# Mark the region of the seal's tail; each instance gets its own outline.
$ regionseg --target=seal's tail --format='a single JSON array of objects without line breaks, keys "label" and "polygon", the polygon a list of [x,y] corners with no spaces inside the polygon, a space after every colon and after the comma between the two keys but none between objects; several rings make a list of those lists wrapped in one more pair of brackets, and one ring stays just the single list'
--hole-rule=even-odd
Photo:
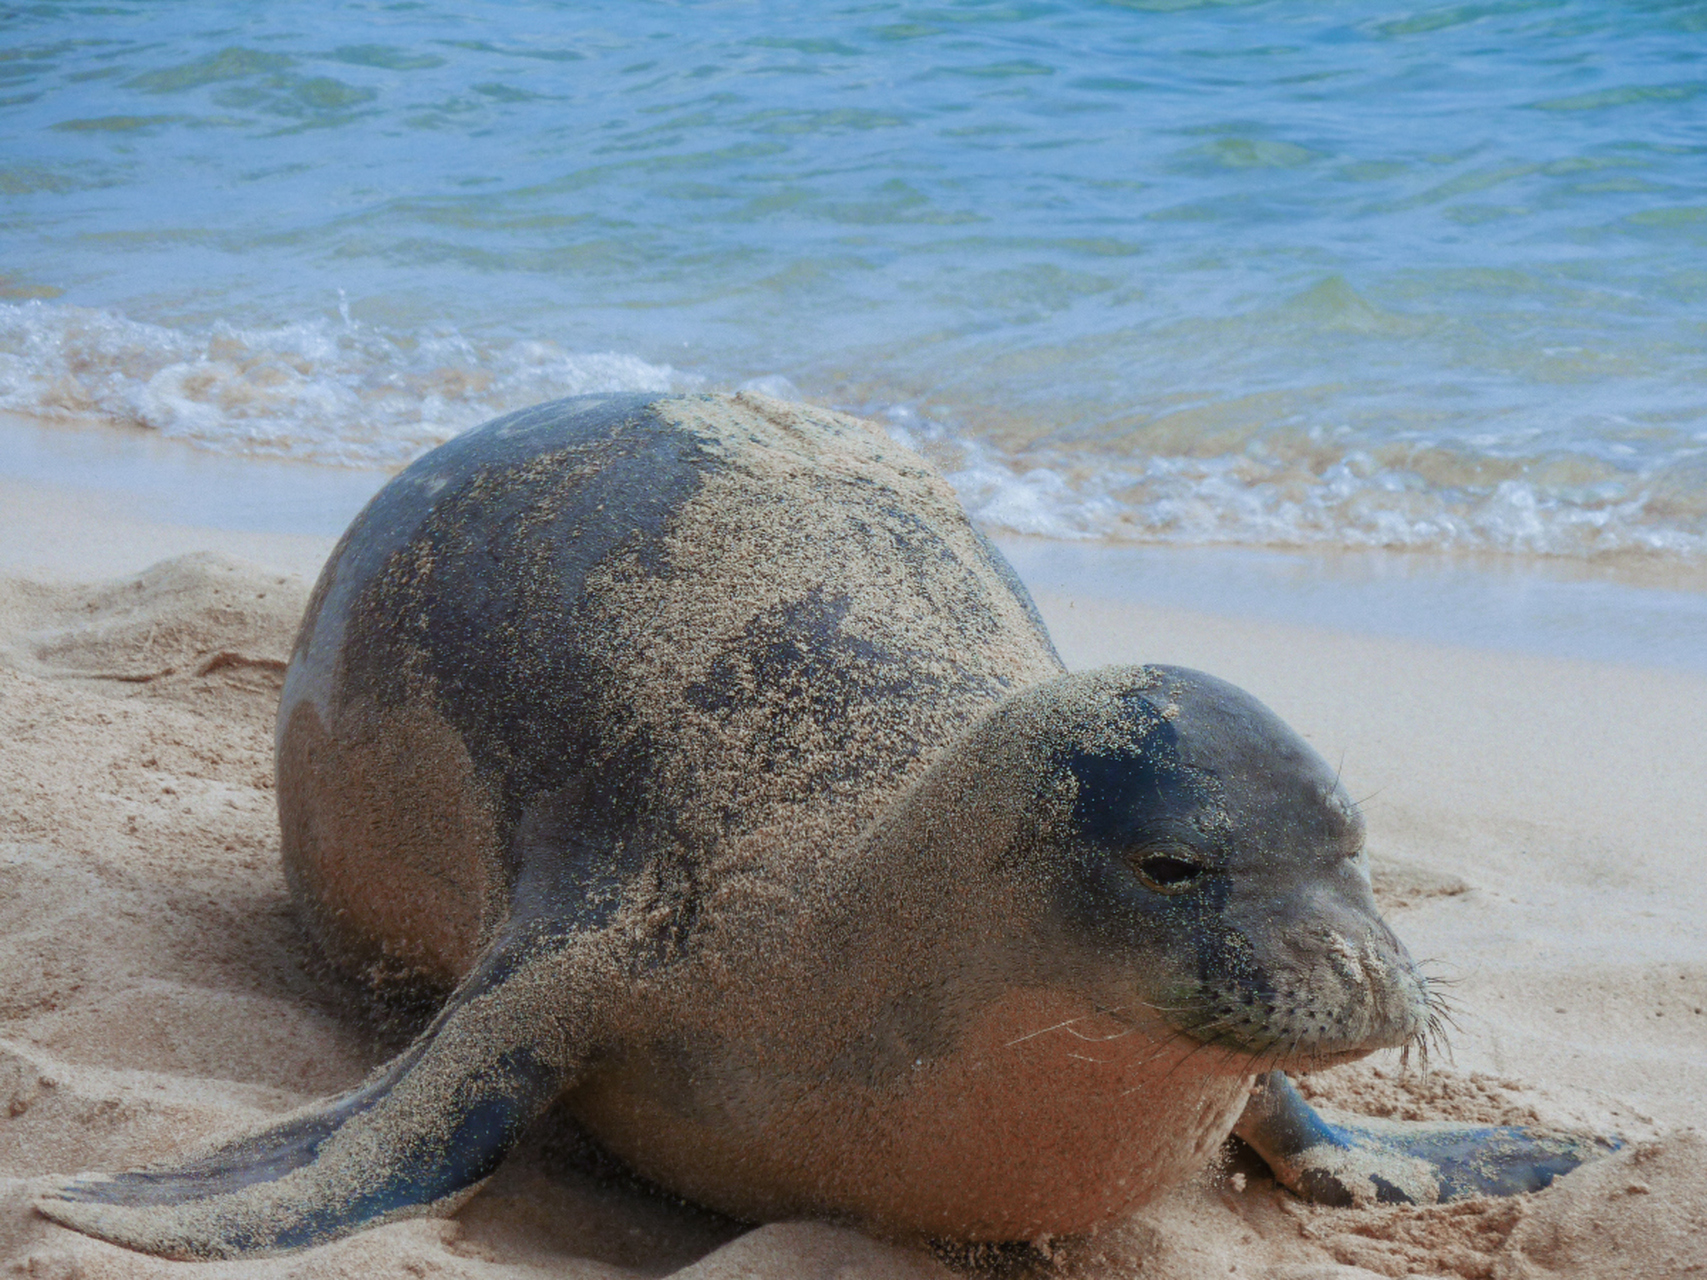
[{"label": "seal's tail", "polygon": [[85,1175],[62,1183],[35,1201],[43,1215],[86,1234],[150,1253],[187,1260],[254,1256],[305,1248],[392,1219],[452,1213],[492,1174],[528,1122],[558,1094],[574,1074],[586,1032],[564,1013],[589,1004],[575,1000],[576,936],[517,929],[486,954],[431,1025],[405,1052],[351,1092],[182,1164],[113,1175]]}]

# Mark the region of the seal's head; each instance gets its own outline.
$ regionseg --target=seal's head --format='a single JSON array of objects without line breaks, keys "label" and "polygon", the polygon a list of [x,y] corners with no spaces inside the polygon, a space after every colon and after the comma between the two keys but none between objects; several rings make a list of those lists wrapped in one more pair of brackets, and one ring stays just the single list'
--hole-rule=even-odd
[{"label": "seal's head", "polygon": [[1252,1060],[1253,1068],[1323,1065],[1380,1049],[1425,1044],[1435,1016],[1427,981],[1380,916],[1372,896],[1362,818],[1325,762],[1269,709],[1233,685],[1181,667],[1128,667],[1064,677],[1033,691],[1044,798],[1023,859],[1056,901],[1044,917],[1058,922],[1058,945],[1111,1008],[1126,1003],[1145,1022],[1157,1018],[1187,1038]]},{"label": "seal's head", "polygon": [[960,1239],[1002,1240],[1090,1230],[1186,1179],[1211,1159],[1246,1107],[1253,1078],[1274,1068],[1319,1066],[1422,1040],[1433,1016],[1427,983],[1379,916],[1371,891],[1360,818],[1331,770],[1301,738],[1247,693],[1197,672],[1167,667],[1118,667],[1059,676],[1021,691],[994,708],[941,757],[850,868],[835,927],[806,934],[823,972],[813,991],[833,991],[843,1027],[835,1058],[813,1079],[845,1074],[885,1101],[860,1106],[909,1158],[906,1184],[888,1177],[888,1157],[869,1159],[835,1199],[875,1227]]}]

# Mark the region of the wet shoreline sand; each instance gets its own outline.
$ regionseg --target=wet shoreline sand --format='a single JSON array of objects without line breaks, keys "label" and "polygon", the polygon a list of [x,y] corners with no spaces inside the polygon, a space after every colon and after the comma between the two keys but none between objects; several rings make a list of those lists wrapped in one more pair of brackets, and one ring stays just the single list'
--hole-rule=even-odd
[{"label": "wet shoreline sand", "polygon": [[[62,474],[0,467],[0,873],[5,874],[0,1061],[0,1254],[20,1274],[62,1276],[933,1275],[935,1260],[824,1225],[792,1224],[751,1231],[595,1178],[540,1139],[451,1223],[398,1223],[301,1256],[227,1264],[169,1264],[81,1238],[36,1218],[26,1206],[33,1180],[44,1174],[146,1161],[353,1083],[387,1051],[306,979],[278,868],[270,776],[272,701],[296,611],[360,475],[297,469],[295,511],[197,523],[193,496],[171,505]],[[1700,941],[1707,894],[1697,871],[1707,832],[1707,676],[1640,648],[1594,660],[1520,645],[1445,643],[1422,627],[1356,626],[1356,583],[1317,625],[1285,613],[1287,592],[1214,595],[1210,558],[1159,550],[1140,568],[1194,584],[1149,595],[1116,574],[1121,554],[1009,543],[1071,667],[1150,659],[1203,667],[1253,690],[1337,762],[1369,818],[1378,892],[1399,935],[1455,982],[1454,1057],[1423,1076],[1382,1057],[1307,1082],[1326,1104],[1392,1116],[1586,1125],[1625,1134],[1630,1146],[1539,1196],[1428,1209],[1315,1210],[1298,1205],[1254,1169],[1236,1165],[1093,1240],[1061,1242],[1063,1274],[1340,1276],[1680,1275],[1707,1263],[1707,1141],[1707,960]]]}]

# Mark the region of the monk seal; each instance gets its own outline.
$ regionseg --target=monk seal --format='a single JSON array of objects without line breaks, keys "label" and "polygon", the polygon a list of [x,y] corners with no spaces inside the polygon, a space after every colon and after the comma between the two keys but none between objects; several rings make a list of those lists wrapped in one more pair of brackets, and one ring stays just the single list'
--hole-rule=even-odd
[{"label": "monk seal", "polygon": [[290,1251],[399,1217],[454,1211],[494,1170],[527,1124],[555,1099],[634,1171],[739,1219],[829,1216],[893,1237],[1000,1242],[1091,1230],[1194,1173],[1236,1129],[1296,1191],[1322,1200],[1427,1199],[1538,1187],[1583,1158],[1583,1145],[1516,1130],[1333,1126],[1310,1109],[1281,1072],[1423,1042],[1434,1014],[1430,986],[1375,909],[1358,813],[1318,755],[1251,695],[1190,669],[1139,666],[1066,673],[1027,591],[925,462],[860,419],[759,397],[611,395],[562,400],[500,418],[427,454],[382,488],[339,543],[312,593],[282,691],[275,754],[285,876],[315,943],[330,963],[377,986],[437,992],[443,1008],[408,1049],[349,1093],[172,1167],[70,1180],[37,1202],[59,1223],[158,1255],[202,1259]]}]

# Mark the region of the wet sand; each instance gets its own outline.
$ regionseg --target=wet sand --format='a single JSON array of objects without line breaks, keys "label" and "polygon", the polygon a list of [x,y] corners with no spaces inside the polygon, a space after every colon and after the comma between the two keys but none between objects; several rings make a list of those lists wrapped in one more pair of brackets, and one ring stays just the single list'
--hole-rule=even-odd
[{"label": "wet sand", "polygon": [[[746,1228],[625,1184],[542,1130],[455,1219],[390,1225],[306,1254],[240,1263],[171,1263],[136,1255],[53,1226],[27,1208],[31,1191],[48,1174],[139,1164],[351,1085],[393,1048],[309,980],[279,870],[271,780],[272,714],[295,618],[331,536],[160,519],[87,487],[16,475],[0,481],[0,973],[0,1263],[15,1274],[52,1277],[685,1276],[920,1276],[944,1273],[937,1259],[818,1223]],[[1097,1238],[1054,1242],[1054,1271],[1073,1276],[1673,1276],[1707,1265],[1707,943],[1707,884],[1698,872],[1707,834],[1707,679],[1685,670],[1485,649],[1112,598],[1084,580],[1036,575],[1039,603],[1070,667],[1153,659],[1204,668],[1255,691],[1337,763],[1369,819],[1378,895],[1401,938],[1455,982],[1454,1058],[1423,1075],[1383,1056],[1304,1082],[1324,1104],[1393,1117],[1554,1123],[1624,1134],[1626,1149],[1532,1197],[1418,1209],[1321,1210],[1301,1205],[1238,1158]]]}]

